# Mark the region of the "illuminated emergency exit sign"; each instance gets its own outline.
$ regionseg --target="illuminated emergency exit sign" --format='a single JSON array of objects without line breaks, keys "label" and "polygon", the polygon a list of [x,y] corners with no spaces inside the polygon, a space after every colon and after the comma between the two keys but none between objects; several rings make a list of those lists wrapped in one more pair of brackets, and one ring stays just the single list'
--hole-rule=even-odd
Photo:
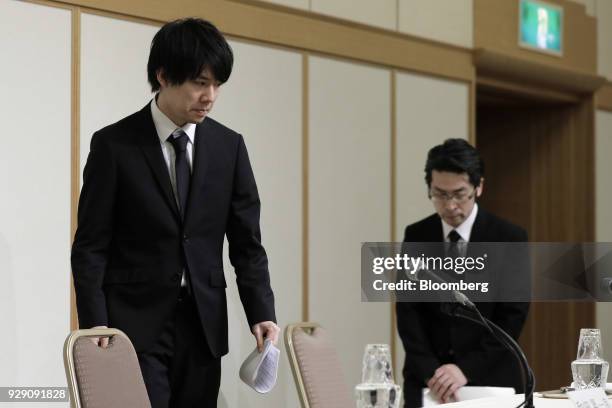
[{"label": "illuminated emergency exit sign", "polygon": [[562,55],[563,49],[563,9],[558,6],[543,2],[531,0],[519,0],[519,46],[557,55]]}]

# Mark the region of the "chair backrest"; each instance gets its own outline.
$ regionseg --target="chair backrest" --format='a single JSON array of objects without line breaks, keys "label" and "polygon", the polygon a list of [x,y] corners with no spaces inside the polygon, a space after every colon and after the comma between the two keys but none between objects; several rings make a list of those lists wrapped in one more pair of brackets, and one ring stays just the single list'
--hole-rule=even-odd
[{"label": "chair backrest", "polygon": [[353,408],[356,404],[350,398],[340,362],[330,337],[324,329],[315,323],[298,323],[288,325],[285,330],[285,343],[302,408]]},{"label": "chair backrest", "polygon": [[[71,400],[71,407],[76,408],[122,408],[126,407],[143,408],[151,407],[136,354],[132,344],[128,337],[118,329],[88,329],[74,331],[67,338],[64,344],[64,363]],[[109,336],[109,344],[107,348],[102,348],[93,343],[90,337],[102,337]]]}]

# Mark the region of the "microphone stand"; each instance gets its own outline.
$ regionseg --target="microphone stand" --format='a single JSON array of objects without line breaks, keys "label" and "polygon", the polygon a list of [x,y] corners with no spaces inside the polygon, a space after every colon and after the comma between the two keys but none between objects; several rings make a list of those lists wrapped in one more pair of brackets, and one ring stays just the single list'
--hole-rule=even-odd
[{"label": "microphone stand", "polygon": [[[535,378],[526,358],[521,348],[512,337],[497,325],[483,316],[471,300],[465,294],[455,289],[452,293],[454,298],[454,303],[443,302],[441,308],[443,312],[451,316],[465,319],[474,322],[483,326],[505,347],[510,350],[518,361],[521,369],[521,378],[525,388],[525,400],[515,408],[534,408],[533,399],[533,394],[535,390]],[[409,280],[418,281],[424,279],[430,279],[440,283],[446,283],[446,281],[433,272],[424,269],[418,271],[417,275],[409,275]]]},{"label": "microphone stand", "polygon": [[535,388],[535,378],[526,358],[522,350],[513,338],[500,327],[483,316],[472,302],[462,293],[458,291],[453,291],[454,296],[457,303],[451,304],[447,303],[443,304],[442,311],[454,317],[457,317],[472,321],[483,326],[503,345],[510,350],[517,359],[521,368],[521,374],[525,389],[525,398],[523,402],[516,407],[534,408],[533,399],[533,395]]}]

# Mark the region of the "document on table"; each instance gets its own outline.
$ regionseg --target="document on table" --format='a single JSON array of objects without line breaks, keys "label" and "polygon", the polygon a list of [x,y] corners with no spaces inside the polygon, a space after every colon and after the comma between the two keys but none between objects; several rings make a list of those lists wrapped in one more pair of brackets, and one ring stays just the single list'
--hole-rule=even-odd
[{"label": "document on table", "polygon": [[571,401],[576,408],[611,408],[608,402],[608,399],[603,389],[601,388],[594,388],[590,389],[572,391],[568,392],[568,396]]}]

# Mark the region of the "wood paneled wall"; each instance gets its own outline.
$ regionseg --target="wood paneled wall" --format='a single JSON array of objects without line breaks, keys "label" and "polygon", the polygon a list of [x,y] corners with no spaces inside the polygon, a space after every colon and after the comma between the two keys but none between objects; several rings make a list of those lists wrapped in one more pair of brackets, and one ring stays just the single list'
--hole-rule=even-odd
[{"label": "wood paneled wall", "polygon": [[[527,229],[532,242],[571,242],[592,241],[594,237],[594,222],[593,167],[587,164],[593,162],[593,123],[594,105],[592,99],[584,99],[577,103],[545,105],[526,100],[519,104],[501,100],[494,105],[478,106],[477,141],[486,163],[485,188],[482,203],[487,208]],[[569,362],[575,359],[579,328],[595,326],[594,303],[562,302],[534,303],[531,307],[529,318],[521,338],[521,343],[535,373],[538,390],[552,389],[569,384],[571,377]]]},{"label": "wood paneled wall", "polygon": [[[592,179],[593,100],[580,98],[572,104],[533,110],[507,109],[503,112],[480,114],[478,143],[489,163],[484,204],[494,211],[523,225],[530,231],[532,240],[593,240]],[[470,87],[466,115],[471,115],[475,101],[473,89],[476,76],[470,49],[446,45],[355,23],[277,8],[263,8],[250,3],[221,0],[181,0],[177,3],[110,0],[68,0],[63,3],[49,2],[73,10],[75,29],[74,39],[79,40],[78,17],[81,9],[117,18],[161,22],[186,15],[200,15],[215,21],[226,34],[273,47],[282,46],[304,53],[304,101],[308,100],[308,53],[349,59],[353,62],[363,62],[387,69],[399,69],[453,80]],[[518,9],[514,0],[474,0],[474,47],[497,51],[516,58],[566,69],[570,72],[592,75],[596,74],[596,20],[585,14],[583,6],[564,0],[549,0],[565,6],[566,29],[578,34],[565,42],[565,53],[562,59],[518,48],[516,30]],[[538,376],[538,389],[555,387],[567,383],[568,361],[574,359],[577,328],[594,324],[592,305],[582,304],[534,305],[523,340]],[[304,171],[302,182],[308,184],[309,158],[307,151],[309,124],[304,122]],[[308,259],[303,266],[306,287],[308,283]],[[612,99],[602,93],[601,102],[612,106]],[[309,202],[308,187],[304,188],[303,201]],[[302,217],[305,225],[310,222],[307,210]],[[308,116],[308,104],[304,103],[302,115]],[[78,104],[73,110],[78,127]],[[303,240],[312,240],[305,231]],[[314,297],[305,289],[305,298]],[[305,317],[309,307],[305,299]],[[389,194],[395,200],[395,190]],[[394,118],[403,114],[393,112]],[[78,42],[72,48],[78,50]]]},{"label": "wood paneled wall", "polygon": [[545,64],[585,73],[597,74],[597,19],[586,14],[585,6],[567,0],[546,0],[549,2],[564,7],[564,22],[563,57],[555,56],[522,48],[518,44],[518,32],[519,4],[518,0],[474,0],[474,49],[482,48],[491,50],[528,61]]}]

